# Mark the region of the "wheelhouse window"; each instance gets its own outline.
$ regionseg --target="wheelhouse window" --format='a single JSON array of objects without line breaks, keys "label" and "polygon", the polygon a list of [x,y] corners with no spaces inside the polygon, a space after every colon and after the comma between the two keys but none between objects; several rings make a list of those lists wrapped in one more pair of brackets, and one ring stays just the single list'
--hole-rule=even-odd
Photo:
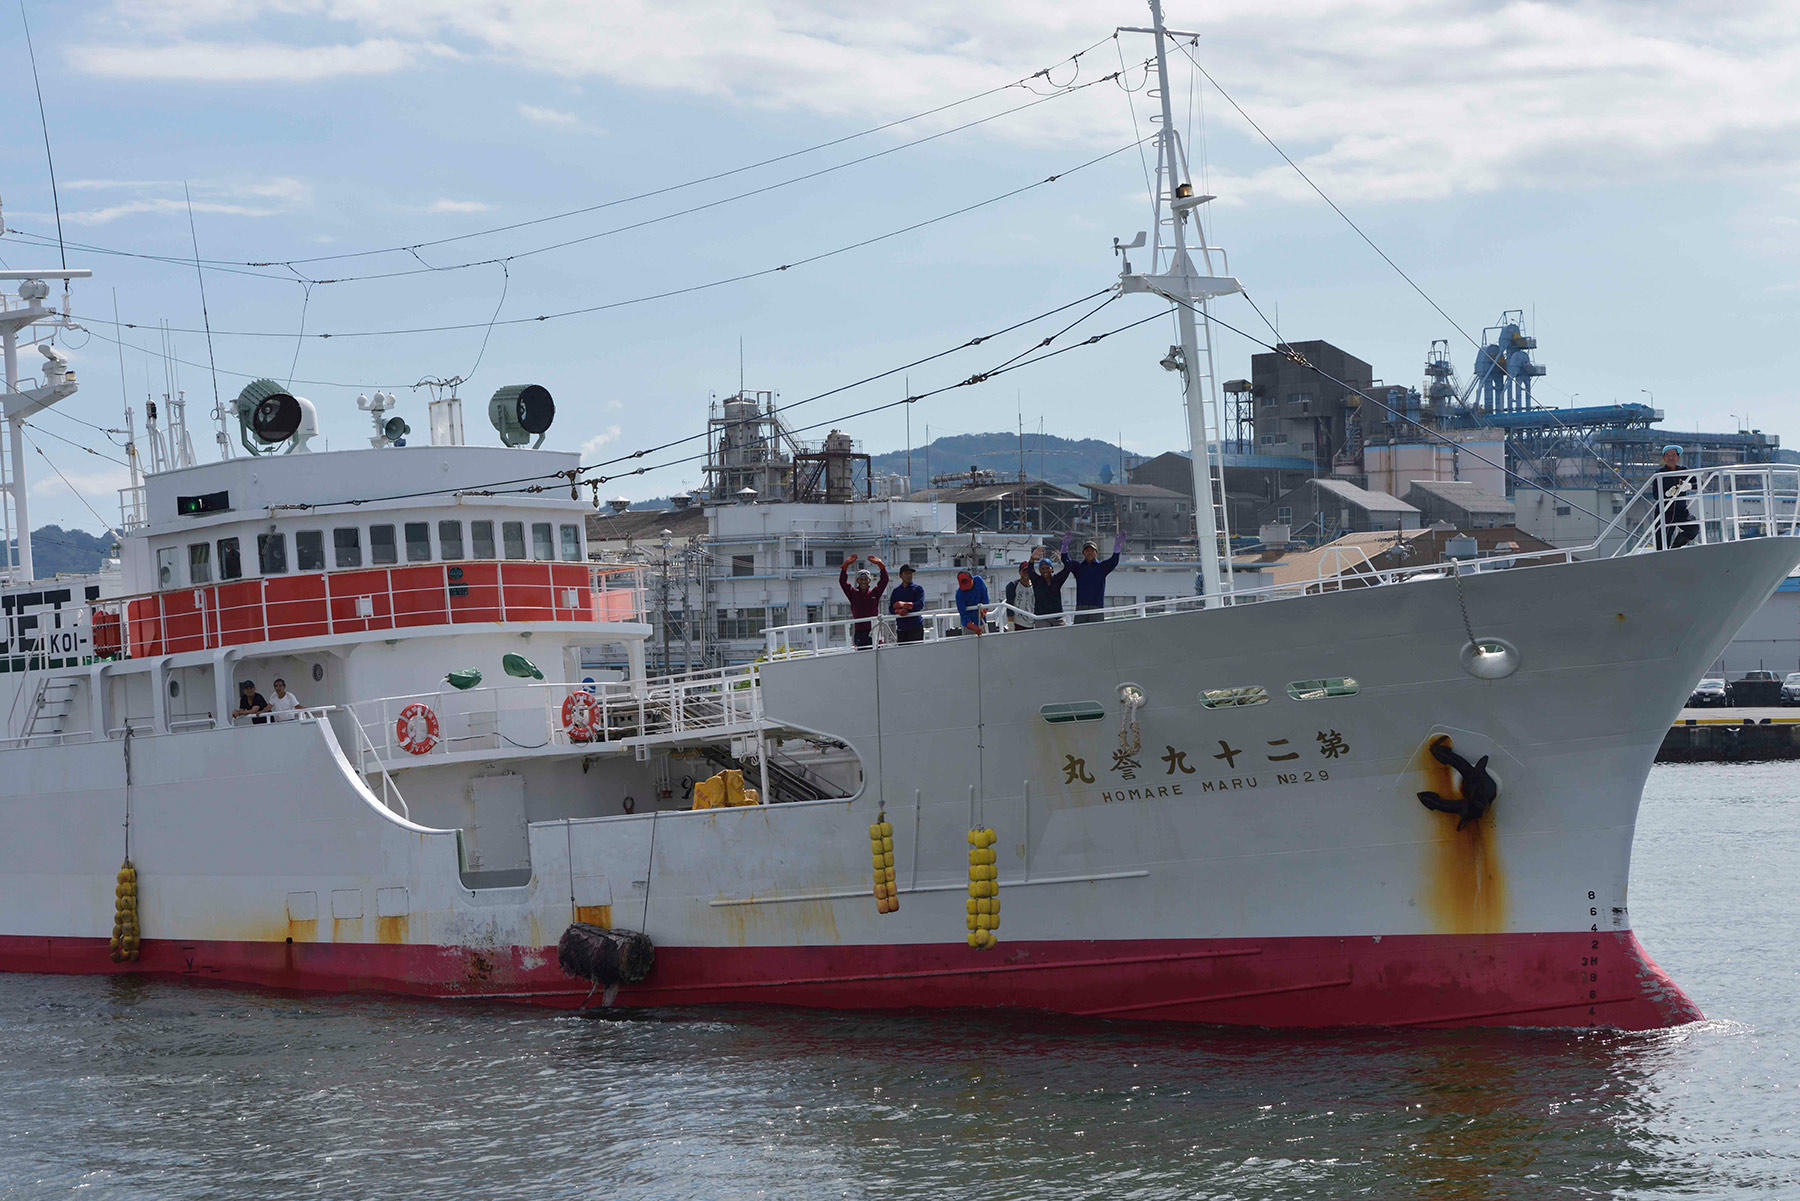
[{"label": "wheelhouse window", "polygon": [[295,533],[296,569],[302,572],[323,571],[327,569],[322,530],[302,530]]},{"label": "wheelhouse window", "polygon": [[502,522],[502,538],[504,557],[510,560],[522,560],[527,558],[523,522]]},{"label": "wheelhouse window", "polygon": [[556,557],[553,535],[552,523],[544,522],[531,524],[532,548],[532,558],[539,561],[554,561]]},{"label": "wheelhouse window", "polygon": [[332,531],[336,567],[340,569],[362,567],[361,530],[355,527],[347,528],[337,528]]},{"label": "wheelhouse window", "polygon": [[430,528],[428,522],[408,522],[403,527],[406,560],[410,563],[430,561],[431,557]]},{"label": "wheelhouse window", "polygon": [[372,565],[391,565],[398,562],[395,529],[392,524],[380,524],[369,527],[369,541],[370,561]]},{"label": "wheelhouse window", "polygon": [[564,524],[560,526],[561,556],[565,562],[582,562],[581,539],[580,527],[574,524]]},{"label": "wheelhouse window", "polygon": [[222,538],[217,541],[217,560],[219,580],[239,580],[243,574],[238,537]]},{"label": "wheelhouse window", "polygon": [[462,522],[454,520],[440,520],[438,524],[438,537],[440,556],[445,561],[461,560],[464,556]]},{"label": "wheelhouse window", "polygon": [[275,533],[258,535],[257,540],[258,563],[259,571],[262,575],[279,575],[288,572],[286,534]]},{"label": "wheelhouse window", "polygon": [[207,542],[188,545],[189,582],[196,586],[212,582],[211,557],[211,546]]},{"label": "wheelhouse window", "polygon": [[179,585],[179,548],[168,547],[159,549],[157,553],[157,576],[159,589],[171,588]]},{"label": "wheelhouse window", "polygon": [[471,521],[469,527],[472,546],[472,554],[475,559],[496,559],[496,550],[494,524],[491,520]]}]

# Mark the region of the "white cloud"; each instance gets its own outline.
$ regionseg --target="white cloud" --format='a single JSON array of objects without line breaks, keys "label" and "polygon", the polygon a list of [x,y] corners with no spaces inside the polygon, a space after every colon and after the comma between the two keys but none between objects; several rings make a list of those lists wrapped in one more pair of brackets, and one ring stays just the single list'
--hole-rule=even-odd
[{"label": "white cloud", "polygon": [[[1489,192],[1508,187],[1576,188],[1602,182],[1657,182],[1673,173],[1789,172],[1800,151],[1800,35],[1783,0],[1750,0],[1731,6],[1590,0],[1570,6],[1537,0],[1217,0],[1171,19],[1204,34],[1197,52],[1211,71],[1329,192],[1354,204]],[[972,94],[1105,37],[1136,5],[1100,13],[1086,0],[917,0],[904,8],[812,0],[617,0],[602,5],[516,0],[502,8],[450,0],[116,0],[108,16],[114,44],[70,51],[86,69],[143,78],[224,81],[315,78],[360,71],[397,71],[452,53],[579,79],[827,114],[854,126]],[[1122,145],[1132,128],[1120,91],[1109,83],[984,127],[984,135],[1083,147]],[[1223,200],[1290,199],[1310,193],[1208,88],[1205,103],[1215,133],[1230,130],[1233,159],[1207,181]],[[342,45],[291,47],[258,38],[277,18],[328,26]],[[1058,65],[1050,79],[1086,81],[1119,66],[1110,40],[1074,66]],[[1178,55],[1171,65],[1183,124],[1192,67]],[[521,104],[524,119],[566,127],[573,114]],[[1147,38],[1120,40],[1128,59],[1145,54]],[[243,41],[188,41],[241,29]],[[1015,90],[988,102],[999,107],[1029,99]],[[1139,125],[1147,131],[1148,94],[1137,94]],[[965,120],[980,109],[971,105],[937,120]]]},{"label": "white cloud", "polygon": [[312,46],[263,41],[219,41],[177,40],[139,44],[76,44],[67,51],[68,61],[78,70],[103,77],[161,82],[227,83],[302,83],[352,75],[386,74],[454,53],[446,46],[378,38],[350,44]]},{"label": "white cloud", "polygon": [[194,180],[185,185],[180,181],[148,180],[77,180],[63,186],[65,190],[120,193],[122,198],[95,208],[69,210],[63,214],[63,221],[78,225],[99,225],[137,214],[186,214],[191,193],[193,213],[263,218],[281,215],[311,203],[312,186],[294,177],[277,176],[230,180]]},{"label": "white cloud", "polygon": [[425,211],[434,214],[475,214],[489,212],[493,208],[490,204],[481,201],[438,198],[427,205]]},{"label": "white cloud", "polygon": [[584,456],[596,454],[607,445],[617,440],[621,432],[621,427],[616,425],[606,427],[583,443],[579,452]]},{"label": "white cloud", "polygon": [[519,103],[516,108],[520,116],[530,122],[571,131],[596,132],[581,116],[566,111],[524,103]]}]

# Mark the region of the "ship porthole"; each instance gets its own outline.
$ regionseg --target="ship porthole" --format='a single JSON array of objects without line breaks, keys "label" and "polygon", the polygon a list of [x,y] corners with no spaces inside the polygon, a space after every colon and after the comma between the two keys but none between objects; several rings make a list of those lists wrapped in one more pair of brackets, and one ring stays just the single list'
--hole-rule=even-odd
[{"label": "ship porthole", "polygon": [[1505,640],[1497,638],[1482,638],[1463,646],[1460,657],[1461,665],[1467,673],[1479,679],[1497,680],[1505,678],[1515,673],[1520,665],[1521,657],[1517,648]]}]

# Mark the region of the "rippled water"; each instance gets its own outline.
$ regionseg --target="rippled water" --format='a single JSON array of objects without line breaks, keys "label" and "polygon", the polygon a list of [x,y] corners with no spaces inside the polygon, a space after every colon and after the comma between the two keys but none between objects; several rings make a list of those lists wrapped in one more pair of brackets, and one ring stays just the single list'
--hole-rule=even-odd
[{"label": "rippled water", "polygon": [[1480,1031],[1286,1035],[984,1016],[872,1018],[742,1010],[602,1021],[496,1007],[299,999],[134,981],[0,976],[0,1197],[265,1197],[946,1198],[1692,1197],[1800,1195],[1800,1019],[1796,1013],[1800,766],[1663,766],[1653,774],[1640,825],[1631,913],[1645,945],[1713,1018],[1692,1028],[1640,1035]]}]

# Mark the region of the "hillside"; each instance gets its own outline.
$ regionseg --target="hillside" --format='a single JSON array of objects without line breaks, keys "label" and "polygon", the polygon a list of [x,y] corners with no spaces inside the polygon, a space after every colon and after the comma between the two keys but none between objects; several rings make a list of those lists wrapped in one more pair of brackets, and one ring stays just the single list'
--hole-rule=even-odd
[{"label": "hillside", "polygon": [[32,545],[34,574],[40,578],[48,578],[59,573],[86,573],[98,570],[102,559],[114,544],[110,535],[96,536],[77,529],[67,529],[53,524],[40,527],[32,533]]},{"label": "hillside", "polygon": [[[1021,444],[1023,448],[1023,470],[1028,476],[1077,490],[1083,483],[1122,479],[1122,467],[1142,460],[1112,443],[1095,439],[1074,440],[1029,432],[1021,439],[1017,433],[998,432],[940,437],[911,451],[911,479],[914,487],[929,487],[929,476],[968,471],[974,465],[1008,478],[1021,471]],[[900,450],[872,455],[873,470],[878,474],[907,475],[907,451]]]}]

